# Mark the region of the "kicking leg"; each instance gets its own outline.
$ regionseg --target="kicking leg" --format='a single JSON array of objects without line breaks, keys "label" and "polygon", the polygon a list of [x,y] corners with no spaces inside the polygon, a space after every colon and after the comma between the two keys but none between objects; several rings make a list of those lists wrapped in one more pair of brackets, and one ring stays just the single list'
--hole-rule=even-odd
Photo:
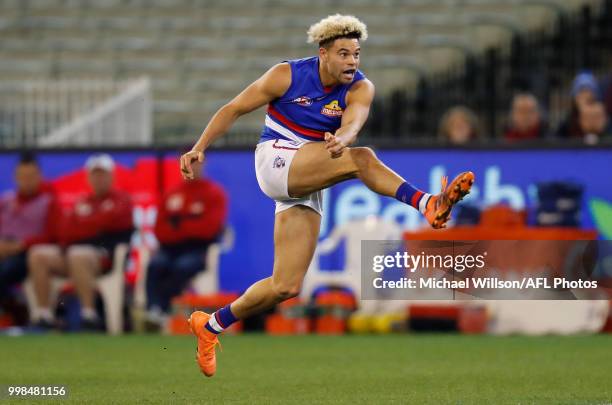
[{"label": "kicking leg", "polygon": [[403,184],[405,180],[379,160],[372,149],[365,147],[346,148],[342,156],[332,159],[323,142],[305,144],[297,153],[290,167],[288,183],[289,194],[294,197],[301,197],[348,179],[358,178],[369,188],[376,193],[387,196],[394,197],[399,186]]},{"label": "kicking leg", "polygon": [[345,149],[343,155],[337,158],[331,158],[325,147],[325,143],[309,143],[297,151],[290,168],[288,183],[288,191],[291,196],[300,197],[330,186],[339,182],[353,178],[358,178],[371,190],[379,194],[395,198],[411,206],[420,211],[434,228],[440,228],[444,227],[449,218],[453,206],[468,194],[474,181],[474,174],[470,172],[463,172],[456,177],[447,188],[447,178],[442,179],[442,190],[440,194],[432,196],[413,187],[396,173],[381,162],[370,148],[360,147]]}]

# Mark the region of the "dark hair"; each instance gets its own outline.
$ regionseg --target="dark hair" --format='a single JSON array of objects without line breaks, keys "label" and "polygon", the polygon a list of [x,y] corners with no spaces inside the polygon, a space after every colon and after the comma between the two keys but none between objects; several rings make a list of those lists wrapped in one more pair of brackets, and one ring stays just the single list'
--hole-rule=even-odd
[{"label": "dark hair", "polygon": [[331,47],[335,40],[343,38],[350,39],[361,39],[362,34],[359,32],[350,32],[350,33],[334,36],[327,39],[323,41],[319,42],[319,47],[322,47],[328,49]]},{"label": "dark hair", "polygon": [[20,152],[19,163],[21,165],[32,165],[39,166],[38,161],[34,152],[27,150]]}]

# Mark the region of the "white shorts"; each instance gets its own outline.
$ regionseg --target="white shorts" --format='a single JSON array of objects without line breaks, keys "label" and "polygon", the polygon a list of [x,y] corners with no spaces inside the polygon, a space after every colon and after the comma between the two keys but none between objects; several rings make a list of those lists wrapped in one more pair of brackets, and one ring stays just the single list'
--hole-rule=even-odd
[{"label": "white shorts", "polygon": [[293,198],[288,195],[288,172],[296,152],[309,141],[300,142],[277,139],[263,142],[257,145],[255,153],[255,163],[256,175],[260,188],[267,196],[276,201],[276,205],[275,214],[297,205],[303,205],[311,208],[321,215],[323,206],[322,195],[322,191],[318,191],[301,198]]}]

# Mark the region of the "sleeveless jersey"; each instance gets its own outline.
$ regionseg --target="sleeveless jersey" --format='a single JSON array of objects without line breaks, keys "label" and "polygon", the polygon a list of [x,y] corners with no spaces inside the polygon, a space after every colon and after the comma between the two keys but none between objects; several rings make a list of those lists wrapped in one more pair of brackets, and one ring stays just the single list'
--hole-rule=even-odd
[{"label": "sleeveless jersey", "polygon": [[277,139],[285,139],[301,143],[305,141],[323,141],[325,132],[334,133],[341,125],[342,114],[346,106],[346,93],[354,83],[365,78],[363,73],[357,70],[350,84],[340,84],[329,88],[322,85],[319,74],[319,60],[317,56],[308,58],[287,61],[291,68],[291,85],[283,96],[269,103],[264,127],[259,142]]}]

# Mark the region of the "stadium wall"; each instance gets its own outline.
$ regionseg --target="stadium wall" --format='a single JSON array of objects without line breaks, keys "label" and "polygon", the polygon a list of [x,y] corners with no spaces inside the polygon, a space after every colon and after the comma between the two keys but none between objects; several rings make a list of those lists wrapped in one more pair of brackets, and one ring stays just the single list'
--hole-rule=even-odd
[{"label": "stadium wall", "polygon": [[[550,150],[488,150],[486,154],[479,150],[436,149],[406,150],[383,150],[378,152],[382,160],[417,186],[438,193],[440,177],[469,169],[477,174],[475,190],[465,201],[482,207],[504,202],[518,209],[533,208],[536,202],[536,183],[547,181],[569,180],[583,185],[585,190],[582,215],[582,227],[598,229],[601,239],[612,239],[612,189],[610,185],[609,170],[612,150],[582,148]],[[233,229],[235,236],[233,247],[221,257],[221,289],[242,291],[252,283],[270,274],[273,256],[273,227],[274,203],[259,190],[254,171],[254,159],[252,151],[212,151],[208,153],[206,174],[224,186],[230,198],[230,213],[228,225]],[[181,181],[175,150],[130,149],[109,151],[118,163],[116,178],[117,186],[131,192],[136,206],[134,215],[138,229],[133,238],[134,245],[154,246],[153,226],[160,192]],[[324,239],[335,226],[352,219],[374,214],[400,223],[408,230],[422,227],[424,223],[416,211],[394,200],[373,194],[357,181],[349,181],[327,190],[324,201],[326,215],[323,219],[320,236]],[[46,178],[57,186],[62,204],[69,205],[81,194],[87,190],[85,174],[81,167],[93,150],[65,150],[61,151],[40,151],[39,159]],[[2,151],[0,155],[0,193],[13,188],[12,171],[18,157],[18,151]],[[320,259],[322,268],[343,268],[341,246],[334,253]]]}]

